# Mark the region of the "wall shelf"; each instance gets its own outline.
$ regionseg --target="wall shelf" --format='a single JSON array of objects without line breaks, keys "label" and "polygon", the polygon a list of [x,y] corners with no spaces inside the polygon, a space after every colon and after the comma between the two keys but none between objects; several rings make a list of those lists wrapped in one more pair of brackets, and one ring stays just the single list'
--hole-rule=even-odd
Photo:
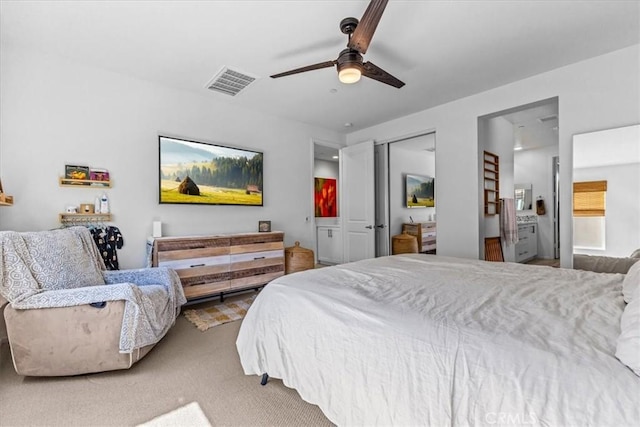
[{"label": "wall shelf", "polygon": [[0,192],[0,206],[12,206],[13,204],[13,196],[9,196],[4,194],[5,193]]},{"label": "wall shelf", "polygon": [[59,221],[63,224],[78,224],[85,225],[89,223],[109,222],[113,219],[111,214],[94,214],[72,213],[59,213]]},{"label": "wall shelf", "polygon": [[65,186],[81,188],[83,187],[102,188],[111,188],[111,181],[85,180],[66,178],[60,177],[59,182],[60,186]]},{"label": "wall shelf", "polygon": [[483,177],[484,199],[484,212],[485,216],[491,216],[499,213],[499,156],[484,150],[483,155]]}]

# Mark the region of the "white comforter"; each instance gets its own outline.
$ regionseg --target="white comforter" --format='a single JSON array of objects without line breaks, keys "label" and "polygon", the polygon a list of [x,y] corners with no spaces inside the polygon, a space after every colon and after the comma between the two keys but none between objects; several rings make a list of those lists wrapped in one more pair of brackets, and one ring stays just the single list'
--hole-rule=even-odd
[{"label": "white comforter", "polygon": [[331,421],[340,425],[570,425],[619,426],[640,424],[640,378],[614,357],[621,315],[624,307],[621,284],[624,276],[508,263],[491,263],[428,255],[405,255],[373,259],[284,276],[268,284],[256,299],[243,322],[236,344],[245,374],[269,374],[296,389],[304,400],[318,405]]}]

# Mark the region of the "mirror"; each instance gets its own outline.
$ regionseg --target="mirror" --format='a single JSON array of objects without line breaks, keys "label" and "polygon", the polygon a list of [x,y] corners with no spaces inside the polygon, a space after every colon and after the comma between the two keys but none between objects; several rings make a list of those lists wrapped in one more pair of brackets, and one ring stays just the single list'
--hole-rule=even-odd
[{"label": "mirror", "polygon": [[532,202],[532,184],[514,184],[515,194],[515,202],[516,210],[529,210],[533,209]]},{"label": "mirror", "polygon": [[[574,185],[573,240],[573,254],[598,255],[616,257],[627,257],[640,247],[640,167],[640,124],[619,128],[574,135],[573,140],[573,181]],[[604,192],[604,204],[595,211],[580,212],[575,203],[575,194],[586,190],[575,183],[588,183],[591,189],[595,183],[604,183],[605,187],[598,189]],[[590,197],[589,201],[596,200]]]}]

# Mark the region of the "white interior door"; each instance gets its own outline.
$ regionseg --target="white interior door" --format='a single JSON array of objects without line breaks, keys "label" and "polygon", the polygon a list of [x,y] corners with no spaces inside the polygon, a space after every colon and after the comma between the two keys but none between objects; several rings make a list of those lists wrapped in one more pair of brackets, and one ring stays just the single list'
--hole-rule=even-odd
[{"label": "white interior door", "polygon": [[343,226],[344,262],[350,262],[375,257],[375,193],[374,170],[374,145],[372,140],[340,149],[340,176],[341,180],[340,191],[340,204],[342,211],[341,215]]}]

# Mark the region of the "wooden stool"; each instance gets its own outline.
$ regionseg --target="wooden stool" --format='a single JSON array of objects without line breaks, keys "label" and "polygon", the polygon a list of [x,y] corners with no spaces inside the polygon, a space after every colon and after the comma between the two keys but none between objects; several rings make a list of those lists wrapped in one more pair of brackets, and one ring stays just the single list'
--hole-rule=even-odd
[{"label": "wooden stool", "polygon": [[402,234],[396,235],[392,237],[392,253],[393,255],[405,253],[418,253],[418,244],[417,239],[414,235],[409,235],[405,230]]},{"label": "wooden stool", "polygon": [[504,260],[500,237],[490,237],[485,239],[485,260],[488,261],[500,262],[504,262]]}]

